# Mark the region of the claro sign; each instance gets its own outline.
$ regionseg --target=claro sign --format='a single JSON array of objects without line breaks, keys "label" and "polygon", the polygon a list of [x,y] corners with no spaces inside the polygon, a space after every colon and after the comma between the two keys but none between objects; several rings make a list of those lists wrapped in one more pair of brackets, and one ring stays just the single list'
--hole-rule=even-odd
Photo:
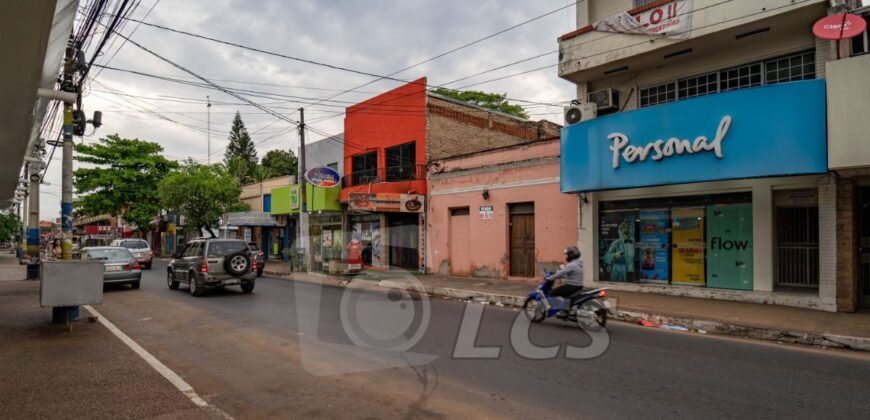
[{"label": "claro sign", "polygon": [[824,173],[827,169],[825,94],[824,80],[810,80],[739,90],[694,98],[622,113],[613,114],[564,127],[561,134],[561,188],[563,192],[581,192],[755,177]]}]

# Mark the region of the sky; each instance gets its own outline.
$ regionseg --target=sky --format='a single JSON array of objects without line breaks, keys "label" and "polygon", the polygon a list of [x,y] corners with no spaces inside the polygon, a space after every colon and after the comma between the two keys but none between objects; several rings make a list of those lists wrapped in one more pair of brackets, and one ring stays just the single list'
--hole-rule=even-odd
[{"label": "sky", "polygon": [[[574,97],[574,85],[557,77],[557,36],[575,29],[575,9],[571,0],[438,0],[358,0],[354,1],[308,0],[141,0],[132,18],[259,49],[384,76],[554,10],[567,8],[460,50],[394,75],[396,79],[411,80],[426,76],[430,86],[439,86],[454,80],[545,53],[542,57],[445,86],[456,88],[546,66],[552,67],[467,88],[507,94],[511,98],[554,104],[567,102]],[[93,142],[111,133],[161,143],[167,158],[178,160],[190,157],[206,164],[210,131],[211,163],[221,162],[234,112],[239,111],[261,157],[270,149],[298,149],[298,130],[291,124],[219,91],[116,70],[93,68],[84,90],[83,106],[89,117],[95,109],[103,112],[103,127],[76,141]],[[326,98],[370,82],[376,78],[254,52],[128,21],[119,31],[133,41],[223,87],[269,93],[271,98],[243,96],[295,121],[300,106],[305,106],[306,123],[322,134],[342,133],[344,108],[401,85],[399,81],[381,80],[315,105],[296,102],[302,98]],[[198,82],[195,78],[116,36],[95,63],[120,69]],[[59,150],[53,157],[42,187],[41,219],[54,219],[60,214],[61,158]],[[526,109],[532,119],[547,119],[561,124],[561,107],[531,105]],[[324,137],[320,134],[306,133],[307,143]],[[205,96],[212,102],[209,128]],[[88,57],[97,42],[90,43]]]}]

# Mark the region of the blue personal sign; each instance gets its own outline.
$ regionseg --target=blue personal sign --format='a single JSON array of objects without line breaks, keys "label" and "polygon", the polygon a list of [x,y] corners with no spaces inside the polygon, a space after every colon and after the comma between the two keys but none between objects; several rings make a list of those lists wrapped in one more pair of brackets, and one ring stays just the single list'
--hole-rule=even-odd
[{"label": "blue personal sign", "polygon": [[825,80],[810,80],[740,90],[700,97],[598,118],[561,128],[561,192],[593,191],[743,178],[823,173],[827,171]]}]

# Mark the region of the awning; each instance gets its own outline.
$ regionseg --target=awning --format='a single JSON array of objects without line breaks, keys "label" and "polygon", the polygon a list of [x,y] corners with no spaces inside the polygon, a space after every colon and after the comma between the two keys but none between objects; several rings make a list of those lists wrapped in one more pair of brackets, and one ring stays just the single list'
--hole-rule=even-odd
[{"label": "awning", "polygon": [[226,213],[223,218],[222,223],[223,226],[248,226],[271,227],[276,227],[283,226],[283,223],[279,223],[269,212],[235,212],[233,213]]}]

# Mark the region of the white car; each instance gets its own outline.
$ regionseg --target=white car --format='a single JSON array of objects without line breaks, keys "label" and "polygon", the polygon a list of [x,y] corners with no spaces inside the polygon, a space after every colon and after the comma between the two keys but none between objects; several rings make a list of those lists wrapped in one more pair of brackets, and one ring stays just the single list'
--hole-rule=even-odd
[{"label": "white car", "polygon": [[132,238],[128,239],[117,239],[112,242],[110,246],[127,248],[141,265],[143,269],[151,269],[153,260],[153,253],[150,248],[149,244],[146,240],[137,238]]}]

